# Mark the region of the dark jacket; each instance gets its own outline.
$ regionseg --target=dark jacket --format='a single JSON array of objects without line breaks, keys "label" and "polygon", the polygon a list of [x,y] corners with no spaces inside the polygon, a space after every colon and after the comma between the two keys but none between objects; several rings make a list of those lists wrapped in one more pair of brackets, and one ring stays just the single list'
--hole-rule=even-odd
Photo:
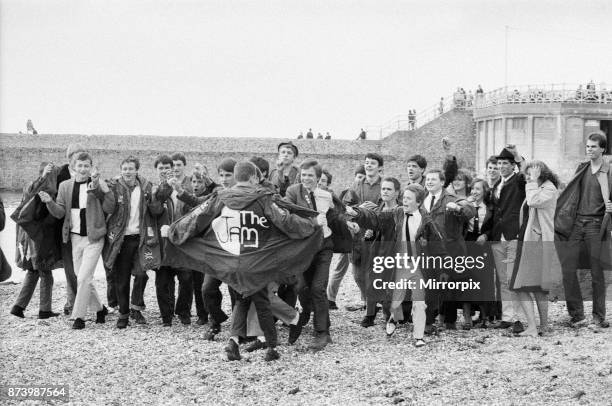
[{"label": "dark jacket", "polygon": [[526,196],[525,191],[526,179],[524,173],[519,172],[514,174],[504,185],[501,190],[499,198],[495,196],[496,185],[493,189],[491,197],[494,210],[493,228],[490,234],[490,241],[500,241],[502,236],[508,241],[518,239],[520,226],[519,223],[520,211]]},{"label": "dark jacket", "polygon": [[277,169],[273,169],[270,173],[269,177],[269,181],[274,185],[280,195],[284,197],[287,189],[291,185],[300,183],[300,170],[297,166],[293,165],[291,168],[288,176],[282,176],[282,172]]},{"label": "dark jacket", "polygon": [[[465,255],[466,251],[464,236],[467,224],[471,218],[475,216],[476,212],[474,206],[464,199],[460,199],[444,190],[442,190],[439,198],[434,203],[434,205],[429,215],[436,224],[437,228],[442,234],[446,243],[446,247],[451,255]],[[460,206],[459,212],[446,209],[447,204],[452,202]]]},{"label": "dark jacket", "polygon": [[[12,274],[12,270],[2,251],[0,247],[0,282],[4,281],[10,278]],[[6,218],[2,199],[0,197],[0,231],[4,230],[5,224],[5,218]]]}]

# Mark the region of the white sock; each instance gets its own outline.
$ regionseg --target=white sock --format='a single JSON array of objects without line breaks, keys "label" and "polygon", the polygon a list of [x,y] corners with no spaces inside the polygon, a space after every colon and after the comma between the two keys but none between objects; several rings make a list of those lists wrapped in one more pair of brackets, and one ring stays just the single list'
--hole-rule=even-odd
[{"label": "white sock", "polygon": [[230,340],[233,340],[238,346],[239,344],[239,337],[237,336],[232,336],[231,335]]},{"label": "white sock", "polygon": [[257,338],[260,342],[265,343],[266,341],[265,337],[263,336],[258,336]]}]

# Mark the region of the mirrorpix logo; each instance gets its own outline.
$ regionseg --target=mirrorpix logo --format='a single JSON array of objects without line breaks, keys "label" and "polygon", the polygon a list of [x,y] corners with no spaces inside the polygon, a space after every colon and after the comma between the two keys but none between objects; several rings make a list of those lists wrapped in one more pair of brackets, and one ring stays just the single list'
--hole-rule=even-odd
[{"label": "mirrorpix logo", "polygon": [[249,210],[237,210],[231,209],[226,206],[222,210],[220,215],[212,221],[212,226],[217,240],[222,249],[234,255],[240,255],[241,251],[247,248],[259,248],[260,240],[262,231],[270,228],[268,221],[264,216],[260,216],[254,212]]}]

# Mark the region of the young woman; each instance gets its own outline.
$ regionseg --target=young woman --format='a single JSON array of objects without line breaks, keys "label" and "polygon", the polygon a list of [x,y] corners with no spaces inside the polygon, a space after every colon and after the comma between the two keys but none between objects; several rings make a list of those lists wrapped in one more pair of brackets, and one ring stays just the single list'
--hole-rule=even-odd
[{"label": "young woman", "polygon": [[534,299],[537,304],[540,320],[540,331],[546,331],[548,322],[548,291],[551,285],[551,275],[553,267],[560,265],[554,263],[557,257],[554,246],[554,217],[558,194],[558,178],[542,161],[533,161],[526,165],[525,171],[528,175],[528,181],[525,186],[526,197],[521,210],[521,228],[519,237],[520,241],[510,286],[518,295],[522,308],[527,316],[528,328],[519,335],[524,336],[537,336],[538,334],[533,306]]},{"label": "young woman", "polygon": [[462,168],[459,169],[452,182],[447,186],[447,192],[455,195],[460,198],[467,198],[470,194],[470,185],[472,181],[472,177],[470,173],[467,169]]}]

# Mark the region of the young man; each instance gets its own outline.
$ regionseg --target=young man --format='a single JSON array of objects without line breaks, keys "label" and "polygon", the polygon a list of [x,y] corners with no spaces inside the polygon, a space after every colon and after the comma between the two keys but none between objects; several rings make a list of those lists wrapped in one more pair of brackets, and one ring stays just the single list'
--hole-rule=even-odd
[{"label": "young man", "polygon": [[[354,184],[351,188],[352,191],[346,194],[342,200],[349,205],[348,198],[350,197],[355,199],[355,204],[361,204],[365,202],[370,202],[378,205],[380,201],[381,173],[383,169],[384,162],[381,155],[374,153],[368,153],[365,157],[364,167],[366,175],[363,180]],[[347,310],[352,311],[366,309],[366,314],[362,322],[362,327],[368,327],[372,325],[372,321],[376,314],[377,309],[376,302],[367,303],[367,291],[369,271],[362,263],[362,258],[368,257],[366,251],[370,245],[363,235],[366,230],[363,230],[356,239],[353,251],[349,257],[352,265],[354,279],[361,292],[362,305],[354,306],[347,306]]]},{"label": "young man", "polygon": [[[375,212],[367,208],[354,208],[347,207],[347,214],[355,216],[355,222],[361,227],[379,231],[388,230],[393,230],[392,245],[389,257],[406,254],[412,256],[443,255],[443,238],[435,223],[421,205],[425,194],[423,187],[418,184],[412,184],[407,186],[403,196],[403,205],[389,211]],[[395,273],[395,280],[411,281],[414,285],[410,288],[412,303],[412,318],[414,325],[413,334],[414,344],[417,348],[426,345],[423,339],[426,321],[426,299],[424,290],[420,282],[427,279],[420,268],[409,269],[405,268],[396,268]],[[387,334],[391,335],[395,329],[395,323],[399,320],[394,320],[387,327]],[[403,298],[397,298],[397,303],[401,303]]]},{"label": "young man", "polygon": [[421,186],[425,187],[425,180],[424,173],[427,167],[427,160],[422,156],[417,154],[410,157],[407,163],[408,184],[416,183],[421,185]]},{"label": "young man", "polygon": [[486,177],[487,183],[490,189],[494,190],[501,177],[500,174],[497,163],[497,159],[494,155],[488,158],[486,165]]},{"label": "young man", "polygon": [[[130,309],[130,287],[132,270],[136,276],[144,274],[147,269],[143,269],[146,249],[145,243],[148,238],[154,238],[154,231],[146,224],[155,224],[149,217],[159,217],[163,211],[162,207],[152,196],[152,187],[151,183],[138,174],[140,163],[137,157],[129,156],[121,162],[121,175],[111,180],[109,186],[115,198],[115,210],[107,220],[107,233],[102,255],[105,267],[111,270],[116,290],[119,307],[119,317],[117,321],[117,328],[122,329],[129,325]],[[147,323],[140,310],[133,310],[132,317],[140,324]],[[134,291],[142,292],[141,288],[135,287]]]},{"label": "young man", "polygon": [[[425,211],[427,211],[442,235],[449,255],[455,257],[467,255],[467,249],[463,235],[468,223],[476,214],[475,208],[466,199],[460,199],[446,191],[443,187],[445,180],[445,174],[440,170],[429,170],[426,175],[426,188],[428,192],[423,204]],[[453,299],[452,292],[445,292],[443,307],[440,311],[443,315],[445,320],[445,327],[454,330],[457,316],[456,303]],[[426,291],[426,298],[428,307],[427,318],[427,333],[436,332],[433,324],[439,296],[439,290],[432,289]],[[451,272],[447,277],[453,280],[455,272]],[[430,270],[425,272],[426,277],[431,277]]]},{"label": "young man", "polygon": [[[605,229],[606,219],[609,224],[612,213],[612,165],[602,156],[606,149],[607,141],[602,133],[590,133],[586,142],[586,156],[590,160],[579,165],[574,176],[559,197],[555,214],[555,230],[557,250],[562,267],[563,282],[570,322],[573,326],[580,327],[587,323],[584,313],[583,300],[577,275],[577,269],[591,268],[593,299],[593,323],[604,328],[609,327],[609,322],[605,320],[606,314],[606,286],[602,260],[607,252],[609,259],[609,241],[612,230],[612,225]],[[581,244],[586,247],[588,256],[580,256]],[[586,257],[588,261],[579,261]]]},{"label": "young man", "polygon": [[108,311],[102,304],[96,291],[93,281],[93,275],[104,244],[104,237],[106,233],[105,217],[114,211],[115,205],[114,197],[105,181],[100,179],[97,169],[92,171],[92,158],[87,152],[80,152],[75,155],[74,169],[75,177],[61,183],[55,203],[46,192],[40,192],[39,196],[53,216],[59,219],[63,219],[62,238],[64,243],[71,242],[73,262],[75,266],[77,278],[77,292],[71,317],[75,320],[72,329],[83,329],[88,307],[96,310],[96,323],[104,323]]},{"label": "young man", "polygon": [[[309,348],[315,351],[322,350],[327,344],[331,342],[330,331],[329,310],[326,291],[329,275],[329,270],[333,253],[333,242],[331,238],[331,232],[329,232],[320,251],[316,255],[308,270],[303,274],[305,285],[299,292],[300,302],[304,308],[302,317],[304,321],[310,317],[311,307],[314,312],[314,327],[316,335]],[[323,171],[317,161],[307,160],[302,163],[300,167],[301,183],[288,187],[285,200],[294,204],[314,210],[325,207],[333,209],[332,197],[331,193],[317,188],[318,182]]]},{"label": "young man", "polygon": [[518,153],[515,146],[509,144],[496,158],[501,178],[492,193],[493,217],[493,226],[488,239],[492,243],[491,247],[495,262],[496,271],[500,286],[500,294],[502,301],[502,320],[494,327],[499,328],[507,328],[512,327],[514,333],[525,331],[519,319],[522,312],[516,293],[508,288],[514,267],[516,256],[520,224],[520,210],[526,195],[525,189],[526,177],[522,172],[515,173],[515,166],[521,167],[524,160]]},{"label": "young man", "polygon": [[299,183],[299,168],[294,163],[294,162],[298,155],[298,148],[291,142],[283,142],[278,145],[278,156],[275,169],[270,172],[270,182],[277,187],[279,194],[284,197],[287,189],[291,185]]}]

